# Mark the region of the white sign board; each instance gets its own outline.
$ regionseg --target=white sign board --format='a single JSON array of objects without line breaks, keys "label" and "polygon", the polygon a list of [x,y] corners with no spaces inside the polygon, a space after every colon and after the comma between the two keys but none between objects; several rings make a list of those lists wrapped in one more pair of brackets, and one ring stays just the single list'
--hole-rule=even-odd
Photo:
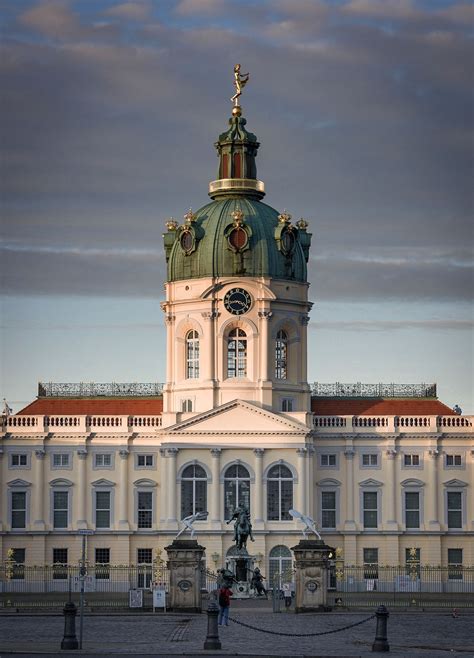
[{"label": "white sign board", "polygon": [[153,608],[164,608],[166,611],[166,590],[163,588],[153,588]]}]

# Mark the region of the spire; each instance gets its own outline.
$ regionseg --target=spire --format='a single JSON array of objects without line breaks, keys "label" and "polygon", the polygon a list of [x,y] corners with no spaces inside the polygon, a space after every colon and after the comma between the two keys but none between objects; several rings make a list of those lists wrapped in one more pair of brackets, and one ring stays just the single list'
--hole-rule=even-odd
[{"label": "spire", "polygon": [[236,92],[231,99],[233,103],[232,116],[229,120],[229,128],[219,136],[218,140],[215,144],[219,159],[218,176],[217,180],[211,182],[209,186],[209,196],[213,199],[225,196],[233,197],[242,196],[260,199],[265,195],[263,182],[257,180],[257,173],[255,160],[259,144],[255,135],[246,130],[246,120],[242,115],[242,109],[238,102],[243,88],[249,80],[249,74],[240,74],[240,64],[234,66],[234,85]]}]

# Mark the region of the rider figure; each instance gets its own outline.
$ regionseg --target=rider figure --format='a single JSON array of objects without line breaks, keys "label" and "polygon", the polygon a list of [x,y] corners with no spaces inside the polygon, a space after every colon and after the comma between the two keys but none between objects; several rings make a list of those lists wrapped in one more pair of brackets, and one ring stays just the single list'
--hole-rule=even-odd
[{"label": "rider figure", "polygon": [[252,534],[252,524],[250,518],[250,514],[247,508],[240,504],[235,510],[232,517],[227,522],[228,525],[232,520],[235,520],[234,527],[234,541],[238,543],[238,530],[240,522],[241,515],[245,514],[247,521],[249,529],[249,536],[251,541],[255,541]]}]

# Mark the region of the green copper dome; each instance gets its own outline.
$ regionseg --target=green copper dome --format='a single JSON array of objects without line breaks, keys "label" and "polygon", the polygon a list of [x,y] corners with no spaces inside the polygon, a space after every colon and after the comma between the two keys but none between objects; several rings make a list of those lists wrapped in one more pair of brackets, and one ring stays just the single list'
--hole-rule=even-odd
[{"label": "green copper dome", "polygon": [[218,179],[211,182],[209,194],[213,200],[195,213],[190,211],[185,215],[183,224],[179,226],[173,219],[166,223],[168,231],[163,235],[168,271],[168,281],[207,277],[268,277],[306,282],[311,235],[306,231],[307,223],[303,220],[291,225],[291,216],[286,213],[280,213],[261,201],[265,193],[263,183],[256,178],[255,159],[259,145],[255,136],[245,129],[246,120],[240,116],[239,108],[234,108],[233,115],[229,121],[229,129],[220,135],[216,147],[219,159]]}]

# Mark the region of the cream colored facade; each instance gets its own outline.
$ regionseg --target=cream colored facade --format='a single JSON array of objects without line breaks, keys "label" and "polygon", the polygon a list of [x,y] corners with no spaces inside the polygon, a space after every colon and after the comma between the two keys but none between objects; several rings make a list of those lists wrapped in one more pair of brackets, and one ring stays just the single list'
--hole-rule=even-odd
[{"label": "cream colored facade", "polygon": [[[232,543],[232,528],[224,522],[225,474],[230,465],[240,464],[250,473],[250,504],[256,542],[249,545],[252,554],[261,554],[263,566],[275,546],[293,547],[301,533],[296,521],[268,520],[268,473],[273,465],[283,463],[292,474],[292,506],[315,518],[327,544],[343,547],[346,564],[363,564],[364,549],[377,548],[379,564],[404,564],[406,548],[420,548],[422,564],[448,564],[448,549],[462,549],[462,563],[468,566],[474,564],[474,450],[472,417],[453,416],[403,417],[325,417],[308,415],[308,424],[302,423],[301,413],[275,413],[253,402],[233,400],[204,412],[189,413],[176,424],[164,426],[167,416],[13,416],[8,418],[2,434],[1,485],[1,540],[2,560],[9,548],[24,548],[26,564],[52,563],[53,549],[68,548],[68,561],[72,564],[79,560],[80,540],[77,530],[87,528],[95,531],[89,542],[91,560],[95,548],[109,548],[111,564],[136,564],[139,549],[165,547],[176,533],[180,516],[183,469],[192,463],[202,466],[206,475],[208,521],[197,523],[199,541],[206,547],[208,567],[219,566]],[[96,492],[110,491],[110,528],[96,528]],[[68,492],[67,528],[54,528],[53,492]],[[152,492],[152,528],[138,528],[138,492]],[[377,527],[372,529],[364,528],[364,492],[377,492]],[[406,492],[419,493],[419,528],[406,529]],[[12,493],[25,492],[25,528],[12,528]],[[335,528],[325,528],[321,509],[323,492],[335,492]],[[449,492],[460,493],[453,499],[462,509],[447,509]],[[406,456],[418,455],[417,465],[406,465]]]}]

